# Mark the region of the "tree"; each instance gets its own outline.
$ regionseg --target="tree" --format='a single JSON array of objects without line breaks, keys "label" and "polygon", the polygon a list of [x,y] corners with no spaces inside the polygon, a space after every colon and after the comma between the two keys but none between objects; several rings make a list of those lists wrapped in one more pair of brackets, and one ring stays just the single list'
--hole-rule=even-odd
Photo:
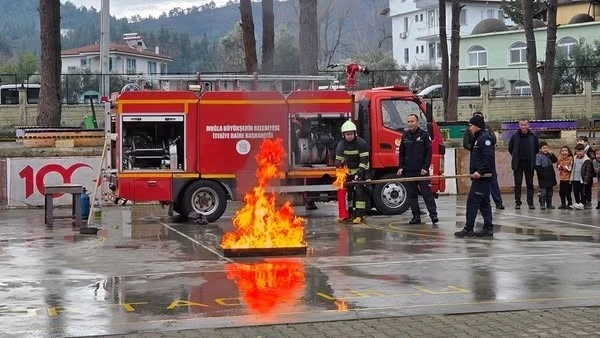
[{"label": "tree", "polygon": [[319,53],[317,4],[317,0],[299,0],[299,45],[303,47],[300,50],[300,65],[299,69],[301,74],[306,75],[318,75],[318,61]]},{"label": "tree", "polygon": [[[524,14],[521,0],[502,0],[501,7],[506,17],[510,18],[514,22],[519,25],[524,25],[524,19],[523,21]],[[532,15],[533,19],[543,19],[546,10],[547,4],[547,0],[530,0],[532,8]]]},{"label": "tree", "polygon": [[60,23],[60,2],[55,0],[39,0],[41,52],[41,79],[40,98],[38,106],[38,114],[37,123],[41,126],[60,126],[61,118],[61,46]]},{"label": "tree", "polygon": [[447,110],[448,106],[449,78],[449,56],[446,27],[447,26],[446,17],[446,0],[439,0],[439,34],[441,54],[441,77],[442,89],[443,109],[444,115]]},{"label": "tree", "polygon": [[238,72],[244,70],[244,49],[242,41],[242,29],[240,24],[236,23],[232,31],[231,31],[221,39],[221,49],[220,53],[221,55],[219,68],[221,71]]},{"label": "tree", "polygon": [[14,83],[20,84],[26,81],[30,81],[30,76],[38,73],[40,69],[38,57],[32,53],[24,53],[19,57],[18,61],[14,64],[7,64],[1,67],[0,68],[0,73],[7,74],[15,74]]},{"label": "tree", "polygon": [[460,14],[462,7],[459,0],[452,0],[452,21],[451,25],[452,29],[451,36],[450,70],[449,80],[448,99],[444,119],[447,121],[456,121],[458,118],[458,96],[459,68],[460,42]]},{"label": "tree", "polygon": [[[547,6],[547,14],[548,20],[546,46],[546,60],[538,65],[535,36],[534,31],[534,3],[530,0],[521,0],[523,12],[523,25],[527,43],[526,56],[532,96],[534,101],[535,113],[535,119],[551,119],[552,113],[552,97],[554,89],[553,81],[554,65],[556,53],[556,33],[557,29],[556,18],[557,14],[558,0],[549,0],[546,2]],[[538,70],[541,68],[542,79],[544,88],[542,93],[538,78]]]},{"label": "tree", "polygon": [[256,44],[252,11],[252,7],[251,0],[241,0],[239,8],[240,8],[242,32],[242,38],[244,50],[245,71],[250,74],[257,71],[257,63]]},{"label": "tree", "polygon": [[328,0],[324,8],[321,9],[321,14],[318,19],[319,23],[319,29],[321,36],[319,40],[320,53],[319,64],[324,68],[328,65],[333,63],[333,60],[342,45],[343,35],[346,30],[345,27],[345,22],[349,17],[353,8],[353,2],[346,0],[343,9],[338,9],[342,12],[338,13],[337,17],[335,16],[336,10],[332,0]]},{"label": "tree", "polygon": [[554,91],[553,84],[553,77],[555,67],[557,28],[557,16],[558,0],[548,0],[548,9],[547,13],[548,21],[547,28],[546,53],[542,75],[543,83],[543,105],[542,112],[543,114],[542,119],[552,119],[553,91]]},{"label": "tree", "polygon": [[262,19],[263,33],[262,42],[262,72],[268,74],[273,72],[274,60],[274,41],[275,37],[274,28],[274,15],[273,0],[262,0]]},{"label": "tree", "polygon": [[298,40],[283,26],[281,26],[278,31],[276,37],[274,53],[274,72],[281,74],[290,74],[288,75],[298,74],[299,70],[299,57]]}]

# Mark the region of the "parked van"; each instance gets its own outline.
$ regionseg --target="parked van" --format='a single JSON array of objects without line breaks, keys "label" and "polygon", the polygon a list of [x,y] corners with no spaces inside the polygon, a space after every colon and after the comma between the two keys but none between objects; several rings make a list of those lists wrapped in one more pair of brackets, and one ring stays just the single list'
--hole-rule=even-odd
[{"label": "parked van", "polygon": [[[481,89],[479,83],[459,83],[458,88],[458,97],[481,97]],[[442,98],[442,84],[437,84],[428,87],[424,89],[420,92],[416,94],[424,99],[429,99]]]},{"label": "parked van", "polygon": [[19,88],[23,87],[27,89],[27,104],[38,104],[39,100],[40,84],[26,83],[28,84],[12,84],[0,85],[0,104],[4,105],[8,105],[19,104]]}]

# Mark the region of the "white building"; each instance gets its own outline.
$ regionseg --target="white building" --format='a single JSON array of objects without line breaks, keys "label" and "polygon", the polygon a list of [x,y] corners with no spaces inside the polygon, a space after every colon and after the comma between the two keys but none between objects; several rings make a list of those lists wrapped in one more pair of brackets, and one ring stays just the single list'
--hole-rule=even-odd
[{"label": "white building", "polygon": [[[125,38],[126,44],[111,43],[109,51],[109,71],[114,74],[139,74],[143,75],[152,74],[163,74],[167,73],[167,63],[174,61],[171,57],[160,54],[158,46],[154,52],[148,50],[142,39],[137,35],[126,34]],[[101,66],[100,55],[100,45],[96,44],[68,50],[61,51],[62,69],[62,74],[80,72],[83,70],[88,70],[92,73],[100,73]]]},{"label": "white building", "polygon": [[[441,66],[441,51],[439,41],[439,0],[389,0],[389,14],[392,18],[393,57],[400,66],[410,69],[426,65],[437,67]],[[512,20],[504,18],[504,13],[500,7],[501,0],[461,0],[462,7],[460,18],[460,36],[470,35],[475,25],[482,20],[489,18],[498,18],[512,25]],[[446,15],[448,46],[450,52],[451,24],[452,20],[451,1],[446,1]]]}]

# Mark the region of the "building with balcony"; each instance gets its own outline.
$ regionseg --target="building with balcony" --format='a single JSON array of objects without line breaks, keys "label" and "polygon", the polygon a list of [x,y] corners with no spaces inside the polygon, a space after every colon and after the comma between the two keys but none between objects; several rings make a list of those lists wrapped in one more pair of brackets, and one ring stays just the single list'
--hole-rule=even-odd
[{"label": "building with balcony", "polygon": [[[143,75],[152,74],[163,74],[167,73],[167,63],[174,61],[171,57],[161,54],[157,45],[154,51],[149,50],[140,36],[136,34],[125,34],[125,40],[126,44],[111,43],[109,50],[109,72],[115,74],[139,74]],[[87,72],[99,74],[101,69],[100,52],[100,44],[94,44],[72,49],[61,51],[62,69],[62,74],[73,73]]]},{"label": "building with balcony", "polygon": [[[440,68],[441,62],[441,53],[439,35],[439,0],[389,0],[389,14],[392,18],[393,57],[400,66],[408,69],[412,69],[427,65]],[[510,25],[512,21],[504,17],[504,13],[500,6],[502,0],[465,0],[460,2],[463,7],[460,14],[460,37],[470,35],[475,26],[482,20],[490,18],[497,19]],[[451,24],[452,20],[451,1],[446,1],[446,29],[450,51]]]}]

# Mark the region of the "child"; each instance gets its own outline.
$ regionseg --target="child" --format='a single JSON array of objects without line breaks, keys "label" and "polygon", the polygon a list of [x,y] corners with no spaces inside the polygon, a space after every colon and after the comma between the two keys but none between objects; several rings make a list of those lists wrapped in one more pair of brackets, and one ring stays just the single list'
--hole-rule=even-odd
[{"label": "child", "polygon": [[595,154],[595,158],[593,161],[593,166],[597,180],[598,184],[597,198],[598,200],[596,209],[600,209],[600,151],[596,151]]},{"label": "child", "polygon": [[560,182],[559,187],[559,194],[561,201],[561,203],[558,209],[568,209],[572,207],[572,187],[570,179],[573,165],[573,154],[568,146],[563,146],[560,151],[560,157],[557,165],[559,172],[559,178]]},{"label": "child", "polygon": [[594,171],[592,163],[585,153],[585,147],[582,143],[575,146],[575,155],[573,169],[571,174],[571,178],[575,200],[573,207],[575,209],[591,208],[591,205],[587,204],[587,195],[586,197],[587,186],[590,186],[593,182]]},{"label": "child", "polygon": [[547,142],[543,141],[539,143],[539,151],[536,155],[535,167],[537,174],[539,185],[540,194],[539,198],[540,204],[540,209],[554,209],[552,203],[553,187],[557,185],[556,175],[553,164],[557,162],[558,160],[555,155],[550,152]]}]

